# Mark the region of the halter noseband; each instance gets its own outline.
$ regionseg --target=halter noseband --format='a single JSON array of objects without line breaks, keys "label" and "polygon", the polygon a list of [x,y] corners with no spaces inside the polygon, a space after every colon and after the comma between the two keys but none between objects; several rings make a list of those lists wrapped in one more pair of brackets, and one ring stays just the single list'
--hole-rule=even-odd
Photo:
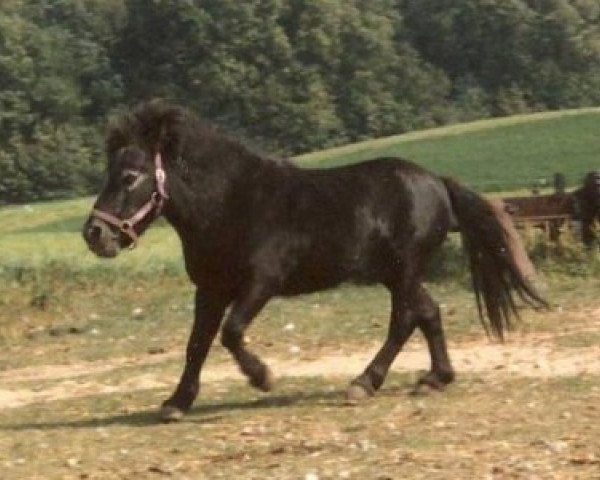
[{"label": "halter noseband", "polygon": [[92,216],[96,217],[117,228],[123,233],[127,235],[132,241],[130,248],[135,248],[139,237],[135,230],[135,226],[150,214],[154,209],[154,219],[161,215],[164,203],[169,197],[166,191],[166,174],[163,167],[161,154],[158,151],[155,156],[155,169],[156,189],[152,194],[150,199],[133,215],[129,218],[123,220],[111,214],[98,209],[92,209]]}]

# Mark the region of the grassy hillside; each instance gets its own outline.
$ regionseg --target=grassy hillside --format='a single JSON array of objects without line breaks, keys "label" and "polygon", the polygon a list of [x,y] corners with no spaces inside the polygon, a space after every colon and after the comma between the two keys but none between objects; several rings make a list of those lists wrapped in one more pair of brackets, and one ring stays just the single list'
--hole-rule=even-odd
[{"label": "grassy hillside", "polygon": [[351,163],[379,156],[401,156],[412,160],[439,174],[454,176],[479,191],[503,191],[538,186],[557,172],[564,173],[570,185],[576,185],[587,171],[600,168],[600,108],[579,110],[551,112],[480,121],[417,132],[353,144],[297,157],[297,162],[306,167],[331,167],[342,164]]}]

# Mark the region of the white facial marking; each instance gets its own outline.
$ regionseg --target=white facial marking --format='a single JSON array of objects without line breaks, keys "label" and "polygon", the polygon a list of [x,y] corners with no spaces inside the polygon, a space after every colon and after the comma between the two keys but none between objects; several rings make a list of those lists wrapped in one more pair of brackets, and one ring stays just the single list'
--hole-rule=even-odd
[{"label": "white facial marking", "polygon": [[142,173],[136,170],[125,170],[122,175],[122,179],[127,179],[128,183],[127,190],[132,191],[138,187],[147,177],[147,174]]}]

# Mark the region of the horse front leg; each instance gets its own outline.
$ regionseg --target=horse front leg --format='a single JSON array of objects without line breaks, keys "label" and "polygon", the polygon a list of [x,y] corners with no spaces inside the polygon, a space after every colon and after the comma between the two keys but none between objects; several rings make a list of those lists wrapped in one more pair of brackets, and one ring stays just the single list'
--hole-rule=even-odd
[{"label": "horse front leg", "polygon": [[200,371],[221,323],[225,309],[228,303],[226,299],[219,295],[197,290],[195,297],[195,319],[187,345],[185,366],[179,384],[170,398],[163,403],[160,412],[161,419],[166,422],[180,420],[189,409],[198,395],[200,387]]},{"label": "horse front leg", "polygon": [[244,332],[272,295],[266,285],[256,282],[247,289],[235,301],[223,326],[221,340],[222,344],[233,356],[243,374],[247,376],[251,385],[260,390],[266,392],[272,389],[274,380],[270,369],[253,353],[246,349],[244,342]]}]

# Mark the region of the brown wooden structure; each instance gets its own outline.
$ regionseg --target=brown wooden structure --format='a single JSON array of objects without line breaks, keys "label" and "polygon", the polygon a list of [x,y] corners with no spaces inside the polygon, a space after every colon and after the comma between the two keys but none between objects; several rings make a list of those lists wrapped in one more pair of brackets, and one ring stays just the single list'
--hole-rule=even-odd
[{"label": "brown wooden structure", "polygon": [[557,241],[560,235],[560,230],[563,225],[569,225],[570,221],[577,218],[577,214],[576,197],[571,193],[555,194],[521,197],[509,197],[503,199],[506,211],[512,216],[513,220],[518,227],[528,226],[543,229],[548,235],[551,240]]},{"label": "brown wooden structure", "polygon": [[516,226],[521,227],[525,225],[543,229],[553,241],[558,241],[562,226],[569,226],[573,220],[581,221],[582,241],[588,246],[592,246],[596,242],[595,224],[600,221],[600,170],[587,173],[582,187],[572,192],[565,192],[563,188],[552,194],[512,197],[503,198],[505,209],[511,216]]}]

